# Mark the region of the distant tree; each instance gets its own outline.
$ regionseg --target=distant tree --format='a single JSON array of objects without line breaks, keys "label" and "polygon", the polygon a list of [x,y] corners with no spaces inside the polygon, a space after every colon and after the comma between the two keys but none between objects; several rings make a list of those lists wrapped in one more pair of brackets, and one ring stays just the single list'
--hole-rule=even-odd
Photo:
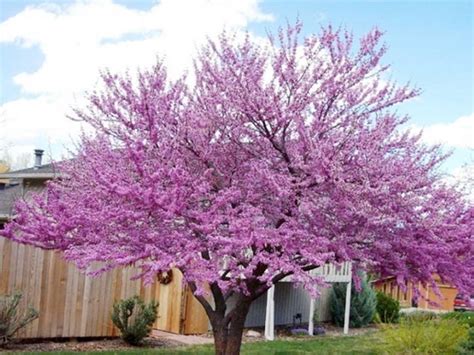
[{"label": "distant tree", "polygon": [[249,36],[242,40],[226,33],[203,47],[196,61],[192,80],[169,81],[162,63],[134,77],[103,73],[104,88],[91,94],[86,108],[75,110],[75,116],[91,125],[96,135],[84,135],[76,158],[60,165],[63,177],[49,184],[44,194],[17,205],[18,217],[5,228],[7,237],[44,248],[62,250],[65,257],[84,269],[100,263],[104,266],[98,272],[133,263],[142,267],[144,280],[151,280],[158,274],[177,267],[187,283],[204,308],[212,326],[217,354],[239,354],[244,323],[252,302],[288,275],[314,293],[320,280],[309,272],[326,263],[353,262],[355,268],[395,276],[399,284],[434,284],[434,273],[466,294],[474,292],[473,209],[458,192],[443,183],[438,167],[445,158],[437,147],[423,146],[419,137],[400,131],[408,117],[400,117],[393,108],[418,94],[418,90],[380,79],[388,67],[380,62],[387,48],[380,44],[382,33],[375,29],[362,38],[355,49],[352,34],[328,28],[299,42],[300,25],[281,31],[265,45]]},{"label": "distant tree", "polygon": [[2,149],[0,149],[0,164],[9,168],[9,170],[14,170],[26,168],[30,166],[33,154],[33,152],[29,153],[20,153],[15,155],[11,153],[9,147],[5,147]]},{"label": "distant tree", "polygon": [[4,162],[1,160],[0,161],[0,174],[3,173],[5,173],[9,171],[9,165],[8,165]]}]

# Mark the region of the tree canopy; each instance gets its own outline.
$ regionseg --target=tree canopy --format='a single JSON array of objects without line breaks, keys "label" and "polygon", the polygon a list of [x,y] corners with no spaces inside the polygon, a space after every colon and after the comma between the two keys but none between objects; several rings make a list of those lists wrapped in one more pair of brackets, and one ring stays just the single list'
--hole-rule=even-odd
[{"label": "tree canopy", "polygon": [[133,263],[141,265],[144,279],[151,280],[158,273],[177,267],[207,311],[214,328],[213,315],[222,314],[222,324],[238,323],[236,313],[226,308],[226,300],[233,295],[250,302],[261,295],[274,283],[289,275],[312,291],[320,281],[310,275],[309,271],[326,263],[354,262],[354,268],[397,277],[397,282],[431,283],[435,274],[467,294],[474,291],[473,208],[461,194],[443,182],[439,166],[446,157],[439,148],[421,144],[420,137],[402,128],[409,118],[397,114],[396,105],[417,96],[420,90],[385,79],[389,67],[380,62],[386,51],[381,32],[375,28],[354,45],[352,33],[327,27],[301,40],[301,24],[296,24],[269,36],[268,42],[226,33],[201,48],[191,75],[171,81],[162,62],[133,76],[103,72],[103,88],[89,94],[88,106],[75,110],[74,117],[92,125],[95,134],[82,136],[76,158],[58,165],[63,177],[49,183],[45,192],[17,205],[18,217],[6,227],[5,235],[17,241],[64,252],[64,256],[83,269],[100,263],[100,271]]}]

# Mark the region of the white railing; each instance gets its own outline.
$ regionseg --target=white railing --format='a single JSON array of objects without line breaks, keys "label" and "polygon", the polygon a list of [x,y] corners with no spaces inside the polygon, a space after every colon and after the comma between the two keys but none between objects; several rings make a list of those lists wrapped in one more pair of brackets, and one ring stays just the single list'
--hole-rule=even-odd
[{"label": "white railing", "polygon": [[[325,282],[331,283],[338,282],[349,282],[352,277],[351,268],[351,262],[345,262],[339,265],[331,264],[327,264],[321,267],[319,267],[310,271],[310,274],[314,276],[319,276],[323,277]],[[293,282],[291,275],[279,281],[282,282]]]},{"label": "white railing", "polygon": [[340,282],[349,282],[352,277],[351,266],[351,262],[345,262],[340,265],[328,264],[313,270],[310,272],[312,276],[313,275],[323,276],[325,281],[329,283]]}]

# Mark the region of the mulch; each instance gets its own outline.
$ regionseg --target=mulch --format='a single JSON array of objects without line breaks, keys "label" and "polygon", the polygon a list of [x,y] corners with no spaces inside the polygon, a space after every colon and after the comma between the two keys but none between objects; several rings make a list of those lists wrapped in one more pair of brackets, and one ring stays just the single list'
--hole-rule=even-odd
[{"label": "mulch", "polygon": [[[8,346],[0,349],[0,354],[4,351],[9,352],[30,352],[34,353],[41,352],[68,351],[80,352],[93,351],[112,351],[117,350],[136,349],[138,348],[129,345],[119,338],[93,339],[61,339],[55,340],[47,339],[41,340],[35,339],[31,341],[25,340],[11,342]],[[149,348],[167,348],[179,346],[180,344],[166,339],[146,338],[140,348],[146,349]]]}]

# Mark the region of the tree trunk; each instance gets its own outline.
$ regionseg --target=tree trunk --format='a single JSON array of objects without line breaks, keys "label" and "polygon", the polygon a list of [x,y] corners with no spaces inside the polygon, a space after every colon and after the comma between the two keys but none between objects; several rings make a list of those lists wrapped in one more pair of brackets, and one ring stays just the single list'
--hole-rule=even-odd
[{"label": "tree trunk", "polygon": [[245,300],[238,300],[234,309],[227,315],[220,313],[214,313],[209,317],[213,331],[215,350],[216,355],[236,355],[240,354],[241,345],[245,321],[250,307],[251,301]]},{"label": "tree trunk", "polygon": [[215,324],[214,322],[210,322],[213,330],[214,341],[215,353],[217,355],[225,355],[226,353],[228,337],[228,330],[222,325]]},{"label": "tree trunk", "polygon": [[[248,280],[247,285],[251,291],[249,295],[245,295],[237,293],[224,294],[216,282],[211,283],[210,288],[213,298],[213,305],[202,295],[196,294],[197,286],[193,281],[188,283],[196,298],[200,302],[204,308],[211,324],[214,337],[215,353],[218,355],[236,355],[240,354],[244,325],[248,313],[252,302],[265,293],[269,288],[267,284],[262,284],[257,280]],[[232,294],[236,296],[236,302],[234,308],[228,311],[228,307],[227,302]],[[259,276],[265,272],[266,267],[259,267],[256,275]],[[274,282],[277,282],[289,274],[281,274],[274,278]]]}]

